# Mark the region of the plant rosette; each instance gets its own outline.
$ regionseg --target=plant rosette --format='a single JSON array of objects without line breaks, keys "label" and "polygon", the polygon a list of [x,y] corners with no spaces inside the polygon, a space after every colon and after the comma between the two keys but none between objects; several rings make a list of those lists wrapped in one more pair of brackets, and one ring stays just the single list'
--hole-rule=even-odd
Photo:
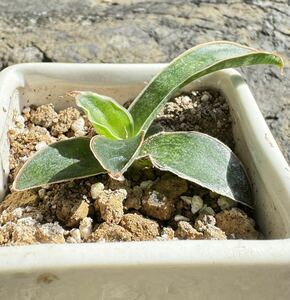
[{"label": "plant rosette", "polygon": [[127,110],[110,97],[91,92],[74,91],[69,94],[76,98],[76,104],[84,111],[98,134],[90,140],[81,138],[72,139],[53,144],[39,152],[25,163],[14,181],[13,190],[23,190],[48,184],[86,177],[106,172],[113,178],[117,180],[123,180],[123,175],[136,160],[147,159],[154,167],[164,171],[169,171],[180,177],[193,182],[214,192],[251,207],[252,203],[250,184],[246,173],[240,161],[236,156],[226,145],[212,137],[198,132],[177,132],[169,133],[159,132],[154,134],[150,128],[155,117],[170,98],[181,88],[187,84],[201,77],[221,69],[259,64],[272,64],[283,68],[283,61],[278,55],[260,51],[230,42],[213,42],[200,45],[188,50],[172,61],[167,67],[154,77],[136,98]]}]

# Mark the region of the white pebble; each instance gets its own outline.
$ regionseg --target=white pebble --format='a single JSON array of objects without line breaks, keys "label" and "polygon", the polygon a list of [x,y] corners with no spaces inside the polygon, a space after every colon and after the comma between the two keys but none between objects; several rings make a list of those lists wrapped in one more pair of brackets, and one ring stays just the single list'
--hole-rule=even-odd
[{"label": "white pebble", "polygon": [[66,238],[66,243],[73,243],[71,244],[76,243],[77,243],[75,239],[72,237],[70,236]]},{"label": "white pebble", "polygon": [[218,204],[222,211],[223,210],[228,209],[236,206],[237,204],[237,202],[229,198],[224,196],[220,196],[217,201]]},{"label": "white pebble", "polygon": [[24,217],[26,218],[22,218],[18,220],[17,224],[25,226],[30,226],[32,227],[36,225],[37,221],[35,220],[31,217]]},{"label": "white pebble", "polygon": [[186,203],[190,205],[191,205],[192,199],[192,197],[186,196],[182,196],[180,197],[181,199],[182,200]]},{"label": "white pebble", "polygon": [[21,129],[23,130],[25,126],[25,119],[22,115],[18,115],[15,119],[15,124],[16,128]]},{"label": "white pebble", "polygon": [[22,113],[24,113],[25,114],[30,112],[31,110],[31,108],[29,107],[24,107],[22,111]]},{"label": "white pebble", "polygon": [[208,101],[210,98],[211,97],[207,94],[203,94],[201,98],[201,101]]},{"label": "white pebble", "polygon": [[71,128],[75,133],[76,136],[84,136],[86,133],[84,129],[85,129],[85,121],[83,117],[81,117],[79,118],[72,123]]},{"label": "white pebble", "polygon": [[20,219],[22,216],[23,212],[23,208],[17,208],[13,210],[13,216],[18,219]]},{"label": "white pebble", "polygon": [[18,115],[17,117],[16,115],[15,122],[17,123],[24,124],[25,123],[25,119],[22,115]]},{"label": "white pebble", "polygon": [[90,235],[91,235],[92,231],[92,226],[93,220],[91,218],[87,217],[85,217],[80,223],[79,228],[81,237],[85,240],[87,240]]},{"label": "white pebble", "polygon": [[191,212],[194,214],[198,212],[203,206],[203,201],[201,197],[197,195],[196,195],[192,197],[191,202]]},{"label": "white pebble", "polygon": [[100,192],[102,192],[104,189],[104,185],[100,182],[96,183],[95,183],[91,185],[91,196],[93,199],[97,199]]},{"label": "white pebble", "polygon": [[184,216],[180,215],[175,215],[174,219],[176,222],[181,221],[190,221],[190,219]]},{"label": "white pebble", "polygon": [[37,151],[38,151],[46,147],[48,145],[43,141],[40,142],[35,145],[36,152]]},{"label": "white pebble", "polygon": [[71,230],[70,231],[70,236],[74,239],[75,243],[81,243],[81,237],[80,230],[75,228]]},{"label": "white pebble", "polygon": [[23,162],[27,161],[28,160],[28,156],[22,156],[24,157],[20,157],[19,160]]},{"label": "white pebble", "polygon": [[182,98],[183,102],[185,105],[189,105],[192,101],[192,99],[188,96],[183,96]]},{"label": "white pebble", "polygon": [[45,189],[49,189],[50,185],[51,184],[44,184],[46,185],[42,185],[41,188]]},{"label": "white pebble", "polygon": [[41,188],[38,192],[38,194],[41,200],[42,199],[43,199],[46,193],[46,190],[43,188]]},{"label": "white pebble", "polygon": [[200,213],[201,213],[214,216],[215,215],[215,211],[210,207],[206,205],[204,205],[200,211]]}]

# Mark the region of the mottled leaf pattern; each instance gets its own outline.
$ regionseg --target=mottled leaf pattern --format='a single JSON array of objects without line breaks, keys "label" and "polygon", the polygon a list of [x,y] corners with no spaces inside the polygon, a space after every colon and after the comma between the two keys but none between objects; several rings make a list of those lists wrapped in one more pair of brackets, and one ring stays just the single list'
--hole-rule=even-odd
[{"label": "mottled leaf pattern", "polygon": [[89,177],[101,173],[105,172],[90,150],[90,139],[86,138],[76,138],[58,142],[50,145],[39,151],[31,158],[27,161],[19,172],[13,184],[13,189],[18,190],[23,190],[44,185],[49,183],[53,183],[65,181],[77,178]]},{"label": "mottled leaf pattern", "polygon": [[228,197],[240,202],[251,207],[251,195],[249,181],[242,165],[239,160],[228,147],[218,140],[208,135],[197,132],[175,132],[171,133],[160,133],[149,138],[144,143],[140,156],[149,156],[154,166],[159,169],[169,171],[183,178],[196,183],[217,193]]},{"label": "mottled leaf pattern", "polygon": [[113,177],[115,173],[116,178],[127,170],[134,160],[142,143],[144,135],[142,131],[142,133],[133,138],[125,140],[121,140],[113,141],[104,137],[100,136],[96,136],[92,138],[91,143],[91,149],[95,156],[99,161],[105,170],[106,169]]},{"label": "mottled leaf pattern", "polygon": [[252,49],[235,43],[227,42],[213,42],[200,45],[190,49],[173,60],[167,67],[154,77],[134,101],[129,108],[129,110],[134,120],[134,129],[136,134],[142,130],[146,131],[160,110],[173,94],[179,89],[189,83],[203,76],[218,70],[229,68],[260,64],[273,64],[282,67],[283,63],[282,59],[277,55]]}]

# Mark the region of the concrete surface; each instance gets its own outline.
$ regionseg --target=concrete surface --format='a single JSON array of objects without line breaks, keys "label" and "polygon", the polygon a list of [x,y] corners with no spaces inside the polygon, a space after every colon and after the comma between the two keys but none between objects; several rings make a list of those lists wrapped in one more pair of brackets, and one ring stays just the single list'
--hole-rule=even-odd
[{"label": "concrete surface", "polygon": [[[261,0],[205,0],[137,1],[133,1],[61,0],[0,0],[0,70],[12,64],[24,62],[95,62],[111,63],[134,62],[167,62],[183,51],[201,42],[224,39],[267,50],[279,52],[287,60],[290,56],[290,1],[284,0],[265,1]],[[258,68],[250,67],[242,70],[275,137],[289,163],[290,160],[290,130],[289,126],[290,108],[290,68],[286,66],[283,77],[279,71],[271,67],[258,66]]]}]

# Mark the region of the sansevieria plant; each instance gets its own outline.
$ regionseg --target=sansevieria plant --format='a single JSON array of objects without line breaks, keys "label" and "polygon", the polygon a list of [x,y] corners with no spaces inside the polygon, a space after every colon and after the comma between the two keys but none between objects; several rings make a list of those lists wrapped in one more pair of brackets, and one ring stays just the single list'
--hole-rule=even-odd
[{"label": "sansevieria plant", "polygon": [[283,68],[283,61],[278,55],[250,48],[234,43],[222,41],[202,44],[190,49],[175,59],[163,70],[152,79],[136,98],[127,110],[112,98],[87,91],[74,91],[69,94],[75,97],[77,105],[83,110],[94,127],[97,135],[92,138],[74,138],[54,143],[39,151],[27,161],[19,172],[13,184],[14,190],[23,190],[41,186],[45,184],[54,183],[91,176],[102,173],[107,173],[117,180],[121,180],[125,171],[137,160],[147,160],[157,169],[169,171],[179,176],[251,207],[250,183],[242,165],[236,156],[228,147],[218,140],[208,135],[196,131],[184,132],[158,132],[151,126],[156,116],[170,98],[181,88],[187,84],[203,76],[221,69],[259,64],[272,64]]}]

